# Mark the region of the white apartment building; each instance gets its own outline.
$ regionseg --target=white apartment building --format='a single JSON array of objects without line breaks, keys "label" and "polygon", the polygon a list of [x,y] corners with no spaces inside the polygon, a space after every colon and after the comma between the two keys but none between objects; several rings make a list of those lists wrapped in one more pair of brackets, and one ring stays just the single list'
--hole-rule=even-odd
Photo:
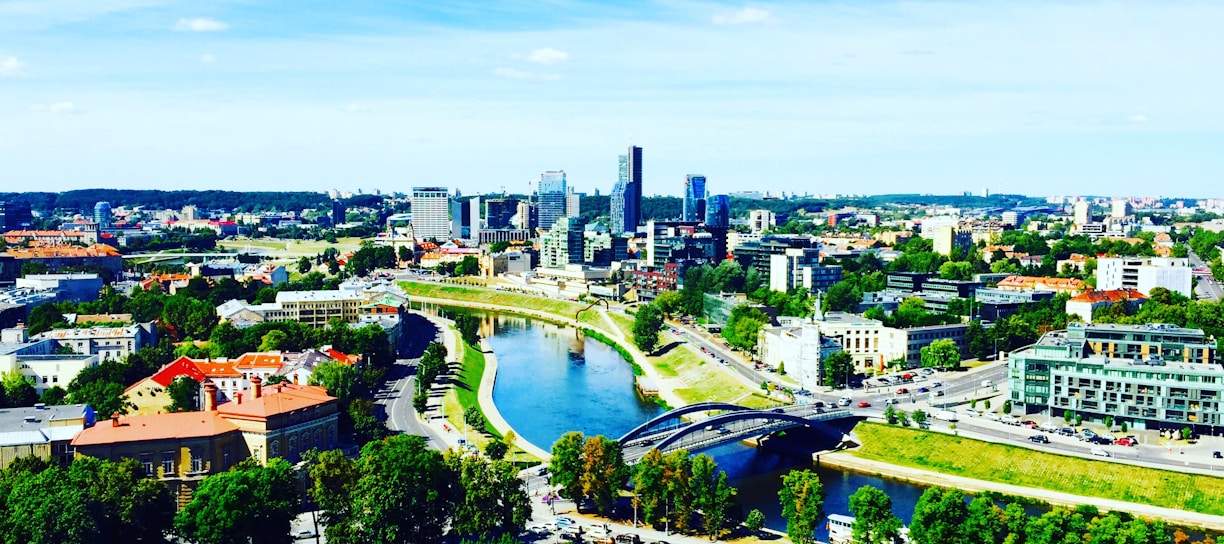
[{"label": "white apartment building", "polygon": [[1100,258],[1097,262],[1097,289],[1102,290],[1135,289],[1149,297],[1151,289],[1159,286],[1192,298],[1192,271],[1187,258],[1167,258],[1157,257],[1147,258],[1126,257],[1122,258]]},{"label": "white apartment building", "polygon": [[62,347],[70,347],[76,354],[95,355],[102,361],[114,360],[119,361],[148,345],[156,345],[157,327],[155,321],[142,324],[134,324],[122,327],[101,327],[54,329],[35,336],[33,340],[52,340]]},{"label": "white apartment building", "polygon": [[841,350],[841,346],[833,339],[821,334],[818,326],[811,322],[805,322],[797,326],[764,327],[759,333],[759,343],[762,362],[776,369],[781,366],[786,373],[797,380],[801,389],[810,390],[823,384],[823,360],[831,354]]},{"label": "white apartment building", "polygon": [[761,233],[773,227],[776,223],[776,215],[771,210],[751,210],[749,213],[749,227],[752,233]]},{"label": "white apartment building", "polygon": [[432,239],[444,241],[450,238],[452,227],[449,214],[450,210],[450,196],[449,189],[445,187],[413,187],[411,197],[411,208],[412,214],[411,223],[414,234],[417,239],[423,241]]}]

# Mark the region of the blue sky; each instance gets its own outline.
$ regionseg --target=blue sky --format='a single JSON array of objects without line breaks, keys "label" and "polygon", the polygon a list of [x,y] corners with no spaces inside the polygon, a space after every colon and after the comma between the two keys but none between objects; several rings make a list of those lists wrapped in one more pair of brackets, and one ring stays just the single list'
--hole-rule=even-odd
[{"label": "blue sky", "polygon": [[1224,2],[1103,2],[901,1],[717,3],[675,0],[603,3],[556,0],[485,2],[66,0],[0,0],[0,190],[62,190],[90,187],[405,191],[413,185],[449,185],[470,192],[522,191],[545,170],[564,169],[578,191],[608,190],[616,180],[617,156],[631,143],[644,147],[646,194],[680,194],[685,173],[705,174],[714,193],[750,190],[827,193],[958,192],[963,190],[1041,194],[1220,196],[1224,169],[1224,32]]}]

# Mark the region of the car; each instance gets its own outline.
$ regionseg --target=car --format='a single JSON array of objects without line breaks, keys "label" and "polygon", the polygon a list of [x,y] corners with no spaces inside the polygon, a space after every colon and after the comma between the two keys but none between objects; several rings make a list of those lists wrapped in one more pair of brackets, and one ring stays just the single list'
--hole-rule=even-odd
[{"label": "car", "polygon": [[725,427],[720,427],[716,430],[718,434],[722,435],[731,434],[729,433],[733,432]]},{"label": "car", "polygon": [[1117,439],[1114,443],[1117,445],[1126,446],[1137,446],[1137,441],[1131,438],[1127,437]]},{"label": "car", "polygon": [[917,393],[923,394],[931,392],[929,391],[931,390],[927,387],[922,387],[917,390]]},{"label": "car", "polygon": [[941,387],[943,386],[942,382],[936,381],[931,383],[930,387],[935,388]]},{"label": "car", "polygon": [[618,544],[640,544],[640,538],[635,534],[628,533],[624,533],[615,536],[614,542]]},{"label": "car", "polygon": [[1114,442],[1108,438],[1100,436],[1094,436],[1090,438],[1087,441],[1093,444],[1104,445],[1109,445]]},{"label": "car", "polygon": [[1036,443],[1049,444],[1049,439],[1046,435],[1042,434],[1033,435],[1028,437],[1029,441]]},{"label": "car", "polygon": [[867,401],[860,401],[857,406],[860,408],[866,408],[871,406],[871,404]]},{"label": "car", "polygon": [[318,535],[312,530],[304,529],[295,533],[294,536],[295,539],[303,539],[314,538]]},{"label": "car", "polygon": [[537,476],[543,476],[547,474],[549,470],[549,466],[543,466],[539,468],[538,467],[537,472],[536,471]]},{"label": "car", "polygon": [[1019,418],[1011,415],[1005,415],[1000,418],[1001,422],[1008,425],[1019,426],[1020,422]]},{"label": "car", "polygon": [[554,524],[559,527],[572,526],[577,525],[576,521],[572,517],[566,516],[559,516],[554,519]]},{"label": "car", "polygon": [[895,398],[889,398],[885,400],[885,404],[890,404],[892,405],[899,404],[900,400],[894,397]]},{"label": "car", "polygon": [[925,375],[930,375],[934,373],[933,369],[927,368],[923,368],[920,372]]},{"label": "car", "polygon": [[896,394],[908,394],[909,390],[908,389],[903,387],[904,388],[901,388],[897,389]]},{"label": "car", "polygon": [[802,389],[798,391],[797,390],[796,394],[802,396],[810,396],[812,395],[811,391],[804,389]]},{"label": "car", "polygon": [[1075,432],[1073,428],[1069,427],[1063,427],[1057,430],[1057,434],[1065,436],[1074,436]]},{"label": "car", "polygon": [[981,415],[977,410],[971,408],[966,410],[965,409],[965,414],[972,417],[977,417]]},{"label": "car", "polygon": [[1092,438],[1096,436],[1097,436],[1095,432],[1090,429],[1084,429],[1081,431],[1081,435],[1086,438]]},{"label": "car", "polygon": [[1213,452],[1213,458],[1219,459],[1224,458],[1224,453],[1223,455],[1221,451],[1218,450]]},{"label": "car", "polygon": [[852,399],[849,397],[843,397],[838,400],[838,405],[843,406],[848,406],[852,403]]},{"label": "car", "polygon": [[1102,457],[1111,457],[1111,454],[1107,451],[1100,448],[1093,448],[1089,451],[1092,455]]},{"label": "car", "polygon": [[784,411],[784,409],[780,407],[776,408],[774,408],[770,411],[773,413],[783,413]]},{"label": "car", "polygon": [[538,536],[544,536],[549,535],[551,531],[547,525],[543,524],[537,524],[526,527],[526,530],[532,534]]},{"label": "car", "polygon": [[987,412],[982,415],[987,419],[993,421],[998,421],[1001,419],[1000,418],[996,413],[992,412]]},{"label": "car", "polygon": [[936,390],[933,394],[937,397],[943,397],[945,394],[946,393],[942,390]]},{"label": "car", "polygon": [[1034,421],[1030,420],[1025,420],[1020,422],[1020,425],[1032,429],[1038,429],[1038,423]]}]

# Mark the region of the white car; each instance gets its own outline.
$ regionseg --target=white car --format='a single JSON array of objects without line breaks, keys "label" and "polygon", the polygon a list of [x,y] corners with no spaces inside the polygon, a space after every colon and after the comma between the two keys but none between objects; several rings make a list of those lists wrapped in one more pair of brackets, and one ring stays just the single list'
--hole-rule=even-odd
[{"label": "white car", "polygon": [[1095,456],[1106,457],[1111,457],[1111,454],[1107,451],[1100,448],[1092,448],[1090,451],[1091,454]]},{"label": "white car", "polygon": [[977,417],[981,415],[977,410],[973,409],[967,409],[965,412],[966,415],[973,417]]},{"label": "white car", "polygon": [[984,414],[984,417],[989,420],[995,421],[999,421],[1000,417],[996,414],[992,412],[988,412]]}]

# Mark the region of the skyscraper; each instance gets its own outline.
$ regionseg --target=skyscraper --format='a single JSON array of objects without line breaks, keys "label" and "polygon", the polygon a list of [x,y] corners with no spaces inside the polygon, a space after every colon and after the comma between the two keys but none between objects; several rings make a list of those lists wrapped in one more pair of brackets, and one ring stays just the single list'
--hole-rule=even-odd
[{"label": "skyscraper", "polygon": [[332,200],[331,209],[331,218],[333,226],[339,225],[346,222],[346,216],[347,212],[346,207],[343,201],[339,199]]},{"label": "skyscraper", "polygon": [[641,221],[642,177],[642,148],[635,146],[629,146],[628,154],[619,156],[618,181],[611,194],[610,201],[612,224],[612,232],[617,233],[634,233]]},{"label": "skyscraper", "polygon": [[706,205],[706,209],[705,222],[708,227],[729,227],[730,206],[728,195],[712,195],[707,198]]},{"label": "skyscraper", "polygon": [[451,233],[450,210],[450,195],[447,187],[413,187],[411,199],[412,225],[414,234],[418,240],[435,240],[444,241],[449,239]]},{"label": "skyscraper", "polygon": [[691,174],[686,176],[682,215],[682,221],[701,221],[705,219],[706,201],[706,180],[705,176]]},{"label": "skyscraper", "polygon": [[102,201],[96,203],[93,212],[93,220],[97,225],[99,230],[106,230],[112,228],[112,209],[109,202]]},{"label": "skyscraper", "polygon": [[502,229],[509,228],[511,219],[515,214],[519,203],[517,199],[509,198],[495,198],[485,200],[485,227],[489,229]]},{"label": "skyscraper", "polygon": [[566,216],[566,184],[565,171],[545,171],[541,176],[537,191],[538,199],[538,210],[537,214],[538,228],[546,230],[551,229],[552,225],[560,218]]},{"label": "skyscraper", "polygon": [[28,203],[12,201],[0,201],[0,227],[1,231],[30,229],[33,221],[33,217],[31,207]]}]

